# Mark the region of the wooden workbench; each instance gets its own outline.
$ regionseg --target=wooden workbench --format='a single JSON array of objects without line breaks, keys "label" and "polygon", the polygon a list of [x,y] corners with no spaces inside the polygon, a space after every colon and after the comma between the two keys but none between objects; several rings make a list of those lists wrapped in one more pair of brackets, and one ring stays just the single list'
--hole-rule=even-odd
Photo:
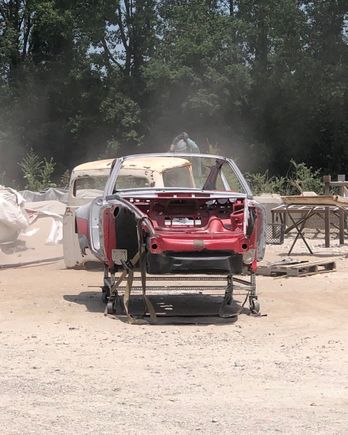
[{"label": "wooden workbench", "polygon": [[[312,255],[313,253],[305,238],[303,231],[309,219],[316,215],[324,219],[325,225],[325,246],[330,247],[330,214],[336,215],[339,219],[339,225],[338,225],[340,240],[340,244],[344,244],[345,232],[345,223],[348,212],[348,198],[338,195],[311,195],[309,196],[296,195],[292,196],[282,196],[283,204],[272,209],[272,223],[276,222],[277,216],[285,226],[285,234],[295,229],[297,232],[295,239],[289,251],[288,255],[290,255],[294,246],[299,238],[303,240],[307,248]],[[293,224],[286,226],[287,220],[287,216]]]}]

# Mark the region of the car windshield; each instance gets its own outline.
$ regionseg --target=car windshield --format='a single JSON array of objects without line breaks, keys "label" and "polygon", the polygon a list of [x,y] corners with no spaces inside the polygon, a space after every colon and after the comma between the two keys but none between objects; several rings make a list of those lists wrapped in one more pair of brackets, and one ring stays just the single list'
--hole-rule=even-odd
[{"label": "car windshield", "polygon": [[105,175],[88,175],[78,176],[75,181],[73,187],[73,196],[80,198],[93,198],[103,193],[107,179],[108,179],[108,175],[107,170]]},{"label": "car windshield", "polygon": [[189,155],[171,155],[152,155],[127,158],[123,161],[114,186],[114,191],[120,191],[130,189],[154,189],[159,188],[176,189],[190,189],[227,191],[247,193],[245,187],[245,183],[240,174],[227,160],[213,156]]}]

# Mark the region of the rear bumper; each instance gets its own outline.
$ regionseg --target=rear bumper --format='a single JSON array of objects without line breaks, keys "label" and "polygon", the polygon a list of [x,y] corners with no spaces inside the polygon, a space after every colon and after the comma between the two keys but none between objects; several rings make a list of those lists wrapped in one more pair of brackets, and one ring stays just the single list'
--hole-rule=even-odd
[{"label": "rear bumper", "polygon": [[215,273],[220,273],[241,274],[243,270],[243,264],[242,255],[229,252],[217,251],[201,251],[199,252],[184,252],[186,253],[168,252],[157,254],[147,253],[147,273],[152,274],[183,273],[200,273],[204,274]]}]

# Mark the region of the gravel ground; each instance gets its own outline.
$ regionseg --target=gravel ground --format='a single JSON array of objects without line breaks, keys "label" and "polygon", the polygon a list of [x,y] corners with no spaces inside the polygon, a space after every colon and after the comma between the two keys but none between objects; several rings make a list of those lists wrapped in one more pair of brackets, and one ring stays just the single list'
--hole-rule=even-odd
[{"label": "gravel ground", "polygon": [[[2,434],[96,434],[190,434],[194,433],[215,434],[263,433],[306,434],[348,434],[348,264],[340,250],[336,257],[338,272],[299,278],[280,278],[258,277],[258,289],[264,317],[254,318],[243,312],[236,321],[222,322],[215,317],[193,319],[191,324],[180,324],[180,317],[154,325],[129,325],[123,318],[105,317],[98,289],[102,273],[97,271],[65,270],[62,262],[0,271],[0,424]],[[205,298],[184,298],[183,306],[189,309],[190,302],[198,311]],[[270,248],[268,259],[281,258],[286,248]],[[16,261],[37,255],[40,247],[21,255]],[[50,248],[50,256],[61,254],[60,247]],[[211,307],[217,311],[219,305],[213,301]]]}]

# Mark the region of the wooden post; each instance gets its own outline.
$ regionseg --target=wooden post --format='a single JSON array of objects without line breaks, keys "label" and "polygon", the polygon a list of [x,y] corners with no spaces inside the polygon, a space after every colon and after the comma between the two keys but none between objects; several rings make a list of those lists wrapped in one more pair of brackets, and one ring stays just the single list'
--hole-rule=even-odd
[{"label": "wooden post", "polygon": [[[325,207],[325,247],[330,247],[330,209],[329,207]],[[324,194],[329,196],[330,192],[330,187],[331,177],[332,176],[328,175],[323,177],[324,187]]]},{"label": "wooden post", "polygon": [[[344,241],[345,221],[345,212],[341,209],[340,208],[339,215],[339,237],[340,245],[344,245]],[[345,188],[343,184],[339,188],[339,194],[344,197],[345,189]],[[338,175],[338,181],[341,182],[345,182],[345,175]]]}]

